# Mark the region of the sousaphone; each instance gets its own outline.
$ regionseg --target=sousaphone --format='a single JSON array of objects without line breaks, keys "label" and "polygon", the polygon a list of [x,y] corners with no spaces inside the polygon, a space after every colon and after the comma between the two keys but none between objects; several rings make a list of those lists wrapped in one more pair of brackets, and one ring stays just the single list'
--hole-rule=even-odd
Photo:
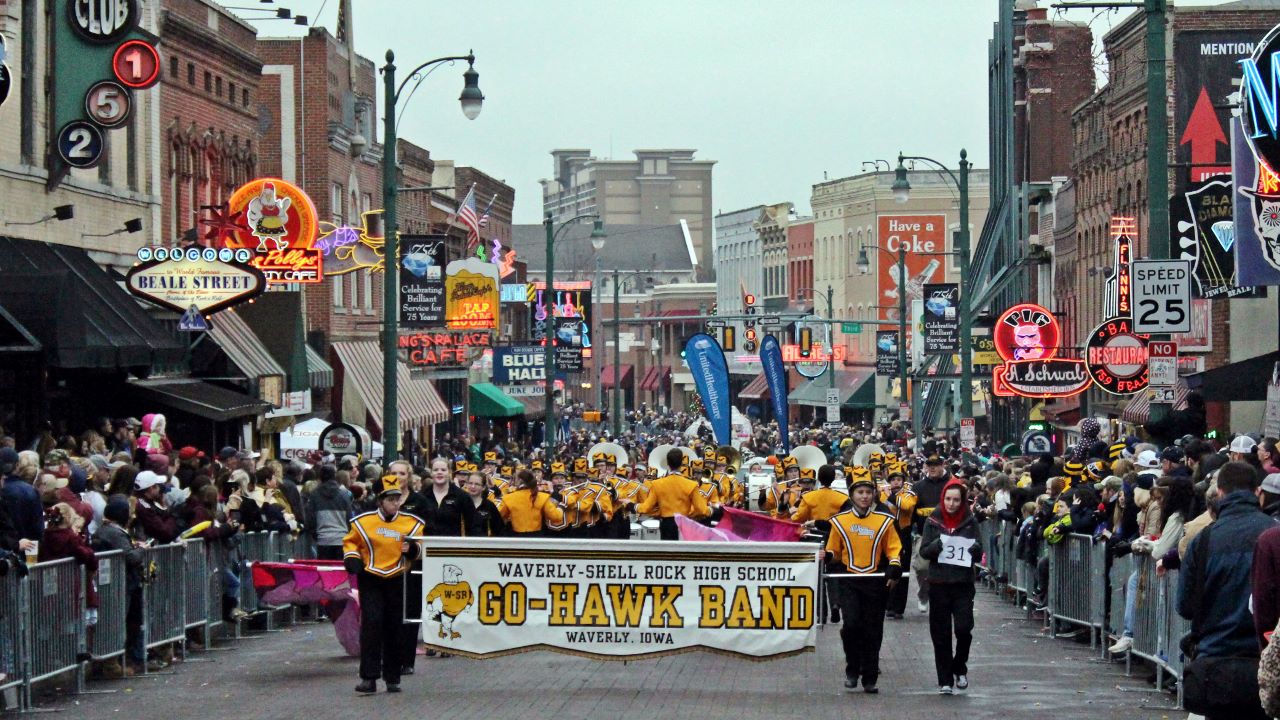
[{"label": "sousaphone", "polygon": [[884,454],[884,450],[879,445],[871,443],[866,443],[859,446],[853,455],[852,462],[853,466],[869,467],[869,459],[872,454]]},{"label": "sousaphone", "polygon": [[809,445],[803,445],[793,449],[789,456],[795,458],[798,464],[801,469],[810,469],[816,471],[828,462],[825,454],[822,450],[815,446]]},{"label": "sousaphone", "polygon": [[588,451],[586,456],[589,462],[599,453],[605,453],[613,458],[616,465],[620,466],[629,464],[629,457],[625,450],[620,445],[610,442],[601,442],[592,446]]},{"label": "sousaphone", "polygon": [[[678,447],[670,444],[664,444],[656,447],[650,454],[648,460],[648,467],[658,469],[662,475],[671,473],[671,471],[667,464],[666,457],[669,451]],[[700,458],[691,448],[681,446],[678,448],[686,457],[686,463]]]}]

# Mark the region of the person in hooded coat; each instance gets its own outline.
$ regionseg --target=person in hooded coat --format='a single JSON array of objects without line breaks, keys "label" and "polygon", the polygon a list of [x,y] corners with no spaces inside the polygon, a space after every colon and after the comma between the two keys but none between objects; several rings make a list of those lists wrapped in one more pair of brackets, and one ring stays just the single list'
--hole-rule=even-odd
[{"label": "person in hooded coat", "polygon": [[939,693],[947,695],[968,689],[967,662],[972,640],[976,561],[982,554],[978,523],[969,508],[966,486],[961,480],[952,479],[944,488],[938,509],[925,521],[920,552],[930,562],[928,580],[930,634],[934,650]]}]

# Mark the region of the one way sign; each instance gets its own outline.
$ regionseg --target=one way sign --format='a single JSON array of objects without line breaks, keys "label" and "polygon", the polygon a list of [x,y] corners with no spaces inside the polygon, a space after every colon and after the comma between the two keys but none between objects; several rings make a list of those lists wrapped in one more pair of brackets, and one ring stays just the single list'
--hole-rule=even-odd
[{"label": "one way sign", "polygon": [[1192,274],[1190,260],[1136,260],[1132,264],[1133,331],[1138,334],[1177,333],[1188,333],[1192,330],[1190,314]]}]

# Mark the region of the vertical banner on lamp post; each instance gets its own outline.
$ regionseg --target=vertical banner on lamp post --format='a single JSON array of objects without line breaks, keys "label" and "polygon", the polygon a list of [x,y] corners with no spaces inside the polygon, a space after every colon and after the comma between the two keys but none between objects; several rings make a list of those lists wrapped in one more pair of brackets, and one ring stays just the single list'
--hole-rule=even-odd
[{"label": "vertical banner on lamp post", "polygon": [[876,374],[879,376],[894,377],[900,374],[899,356],[898,352],[899,334],[896,330],[876,331]]},{"label": "vertical banner on lamp post", "polygon": [[444,269],[446,257],[446,235],[400,235],[401,264],[403,271],[401,275],[401,292],[400,325],[410,328],[440,327],[444,325],[446,307]]},{"label": "vertical banner on lamp post", "polygon": [[783,363],[781,349],[776,338],[771,335],[766,335],[760,345],[760,360],[770,393],[773,411],[785,452],[790,453],[790,446],[788,422],[788,383],[786,370]]},{"label": "vertical banner on lamp post", "polygon": [[697,390],[702,400],[707,418],[710,422],[718,445],[731,445],[731,412],[729,392],[727,363],[722,350],[716,341],[704,333],[698,333],[689,338],[686,344],[686,358]]},{"label": "vertical banner on lamp post", "polygon": [[959,343],[959,318],[958,313],[959,287],[957,283],[924,284],[924,354],[929,355],[939,354],[948,355],[958,351]]}]

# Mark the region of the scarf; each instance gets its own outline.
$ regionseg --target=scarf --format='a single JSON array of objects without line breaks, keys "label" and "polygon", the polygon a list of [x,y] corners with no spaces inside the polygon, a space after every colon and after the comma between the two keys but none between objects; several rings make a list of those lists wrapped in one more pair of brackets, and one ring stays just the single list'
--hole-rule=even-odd
[{"label": "scarf", "polygon": [[[944,529],[949,533],[954,533],[968,515],[967,493],[963,482],[953,478],[944,485],[937,508],[936,515]],[[945,495],[951,487],[959,487],[962,491],[962,502],[958,511],[954,514],[946,512],[945,505]]]}]

